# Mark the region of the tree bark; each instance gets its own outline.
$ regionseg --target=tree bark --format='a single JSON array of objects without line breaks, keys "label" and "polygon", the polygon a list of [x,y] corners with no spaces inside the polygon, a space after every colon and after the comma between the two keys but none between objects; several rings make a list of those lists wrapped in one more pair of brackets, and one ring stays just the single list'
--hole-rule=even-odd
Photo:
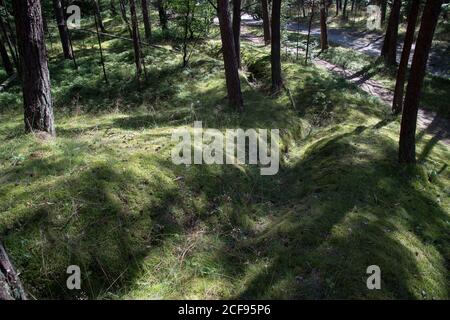
[{"label": "tree bark", "polygon": [[9,57],[6,49],[3,43],[3,41],[0,36],[0,54],[2,62],[2,63],[7,74],[7,75],[12,76],[10,75],[14,74],[14,69]]},{"label": "tree bark", "polygon": [[315,14],[314,5],[314,0],[313,0],[312,4],[311,13],[308,26],[307,43],[306,51],[305,56],[305,64],[306,66],[309,56],[309,51],[310,45],[311,31],[313,19]]},{"label": "tree bark", "polygon": [[127,13],[125,1],[123,0],[119,0],[119,7],[120,9],[121,17],[127,28],[130,36],[131,39],[132,37],[132,32],[129,21],[127,17]]},{"label": "tree bark", "polygon": [[13,3],[14,7],[16,30],[18,41],[20,61],[23,67],[22,78],[24,109],[24,116],[25,128],[27,132],[39,131],[43,131],[55,137],[55,132],[50,80],[47,57],[44,38],[40,1],[32,0],[15,0]]},{"label": "tree bark", "polygon": [[98,0],[94,0],[94,5],[95,13],[97,17],[98,24],[101,31],[101,32],[105,33],[106,31],[105,27],[104,26],[101,14],[101,9]]},{"label": "tree bark", "polygon": [[73,53],[70,44],[68,30],[65,19],[63,7],[61,1],[62,0],[53,0],[53,6],[54,12],[56,19],[57,24],[60,37],[60,39],[65,59],[73,59]]},{"label": "tree bark", "polygon": [[[19,61],[16,44],[16,41],[13,41],[12,33],[7,21],[6,22],[4,21],[2,16],[0,14],[0,28],[8,48],[14,64],[18,72],[21,73],[21,67]],[[4,6],[3,2],[1,6]]]},{"label": "tree bark", "polygon": [[186,5],[186,9],[184,23],[184,27],[183,48],[183,68],[185,68],[188,64],[188,36],[190,23],[191,7],[191,0],[187,0],[185,1]]},{"label": "tree bark", "polygon": [[401,4],[401,0],[394,0],[391,11],[384,41],[382,49],[381,54],[385,61],[385,64],[389,66],[397,64],[397,48],[398,30],[400,15]]},{"label": "tree bark", "polygon": [[414,39],[415,30],[420,7],[421,0],[412,0],[412,2],[408,18],[408,24],[404,42],[402,54],[400,64],[397,73],[397,77],[395,90],[394,94],[392,110],[396,115],[402,111],[403,103],[404,87],[408,65],[411,49]]},{"label": "tree bark", "polygon": [[347,19],[347,8],[348,0],[345,0],[343,4],[343,6],[342,15],[343,19]]},{"label": "tree bark", "polygon": [[241,0],[233,0],[233,10],[232,25],[233,35],[235,47],[236,57],[237,63],[239,70],[241,67],[241,63],[240,44],[241,22]]},{"label": "tree bark", "polygon": [[145,37],[146,39],[150,44],[151,40],[151,25],[149,12],[149,8],[147,0],[141,0],[141,4],[142,10],[143,20],[145,32]]},{"label": "tree bark", "polygon": [[0,243],[0,300],[27,300],[27,296],[25,291],[19,278],[17,273],[6,252],[1,242]]},{"label": "tree bark", "polygon": [[274,92],[278,91],[282,88],[283,84],[282,76],[281,71],[281,12],[281,0],[272,0],[272,11],[271,32],[272,36],[271,47],[271,63],[272,85],[272,91]]},{"label": "tree bark", "polygon": [[243,103],[240,82],[237,63],[235,46],[229,12],[228,0],[217,0],[217,7],[220,29],[221,34],[222,48],[225,70],[228,98],[230,105],[237,110],[243,110]]},{"label": "tree bark", "polygon": [[105,64],[103,55],[103,51],[102,47],[101,38],[99,30],[99,26],[97,17],[94,12],[94,19],[96,31],[97,39],[99,47],[100,59],[100,60],[102,67],[105,83],[108,83],[108,79],[107,77]]},{"label": "tree bark", "polygon": [[264,28],[264,41],[266,45],[270,44],[271,40],[271,36],[270,23],[269,9],[268,0],[261,0],[262,8],[263,30]]},{"label": "tree bark", "polygon": [[386,19],[387,7],[387,0],[381,0],[381,24],[384,25]]},{"label": "tree bark", "polygon": [[427,0],[422,16],[422,20],[420,29],[416,43],[406,94],[401,124],[399,147],[399,163],[415,163],[416,159],[415,141],[417,118],[419,103],[429,55],[432,43],[433,37],[439,17],[443,0]]},{"label": "tree bark", "polygon": [[320,9],[320,18],[321,38],[320,36],[321,42],[321,49],[322,51],[327,50],[329,46],[328,41],[327,21],[326,10],[326,6],[325,1],[327,0],[321,0]]},{"label": "tree bark", "polygon": [[140,48],[139,30],[136,9],[135,0],[129,0],[130,12],[131,22],[132,28],[133,50],[134,48],[134,59],[136,67],[136,77],[138,78],[142,75],[142,70]]},{"label": "tree bark", "polygon": [[116,6],[115,8],[114,0],[110,0],[110,11],[112,15],[116,15],[117,13]]},{"label": "tree bark", "polygon": [[160,25],[163,31],[167,30],[167,16],[164,0],[158,0],[156,4],[157,4],[158,12],[159,17]]}]

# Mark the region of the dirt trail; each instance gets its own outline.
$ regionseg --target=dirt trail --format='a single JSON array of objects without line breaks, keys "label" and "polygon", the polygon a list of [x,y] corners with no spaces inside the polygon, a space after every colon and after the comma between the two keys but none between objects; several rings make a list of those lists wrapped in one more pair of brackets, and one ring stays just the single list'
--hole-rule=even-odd
[{"label": "dirt trail", "polygon": [[[361,89],[369,94],[378,98],[385,103],[388,107],[392,107],[393,93],[391,90],[387,89],[379,82],[365,77],[357,72],[346,70],[338,66],[317,58],[316,57],[313,61],[316,65],[342,77],[348,81],[356,85]],[[445,145],[450,146],[450,120],[439,116],[435,112],[419,108],[417,127],[426,133],[433,135],[435,139],[442,141]],[[247,27],[243,26],[242,31],[242,39],[258,45],[263,45],[263,39],[251,33]],[[295,54],[295,49],[289,47],[288,51]]]},{"label": "dirt trail", "polygon": [[[333,28],[328,28],[328,38],[330,42],[376,57],[380,56],[383,43],[384,36],[371,32],[359,32],[345,29]],[[450,77],[450,56],[448,49],[434,45],[431,51],[427,69],[429,73],[437,76]],[[286,27],[290,31],[297,31],[303,34],[308,34],[308,27],[302,24],[298,24],[294,22],[289,22]],[[403,44],[400,40],[397,47],[397,59],[400,61]],[[320,28],[311,28],[311,35],[315,37],[320,37]],[[414,43],[411,50],[410,60],[409,62],[411,65],[415,47]]]}]

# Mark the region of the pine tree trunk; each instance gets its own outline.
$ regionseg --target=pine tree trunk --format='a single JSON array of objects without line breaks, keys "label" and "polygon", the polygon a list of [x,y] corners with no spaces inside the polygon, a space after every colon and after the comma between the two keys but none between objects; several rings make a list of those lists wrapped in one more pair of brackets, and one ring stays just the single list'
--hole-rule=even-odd
[{"label": "pine tree trunk", "polygon": [[96,14],[99,27],[102,33],[105,33],[106,31],[105,27],[104,26],[101,14],[101,10],[100,8],[99,1],[98,0],[94,0],[94,4],[95,14]]},{"label": "pine tree trunk", "polygon": [[141,0],[141,4],[142,10],[143,20],[145,32],[145,37],[148,42],[151,42],[151,24],[150,20],[149,9],[148,5],[147,0]]},{"label": "pine tree trunk", "polygon": [[138,78],[141,76],[142,72],[142,68],[140,56],[140,47],[139,30],[136,9],[135,0],[129,0],[130,12],[131,22],[132,28],[133,50],[134,48],[134,59],[136,67],[136,77]]},{"label": "pine tree trunk", "polygon": [[56,19],[57,24],[64,56],[65,59],[72,59],[73,57],[73,52],[72,52],[69,40],[68,30],[61,1],[62,0],[53,0],[53,6],[54,12]]},{"label": "pine tree trunk", "polygon": [[[2,16],[0,14],[0,29],[3,35],[3,36],[8,48],[14,64],[19,74],[21,73],[21,70],[18,56],[17,51],[16,42],[13,43],[13,38],[12,40],[10,36],[12,31],[7,22],[4,21]],[[10,32],[8,33],[8,28]]]},{"label": "pine tree trunk", "polygon": [[283,84],[282,76],[281,71],[281,12],[281,0],[272,0],[272,11],[271,32],[272,36],[271,47],[271,63],[272,85],[272,91],[274,92],[278,91],[282,88]]},{"label": "pine tree trunk", "polygon": [[408,24],[404,42],[402,54],[400,64],[397,73],[397,77],[395,90],[394,94],[392,110],[396,115],[402,111],[403,103],[404,87],[408,65],[411,49],[414,39],[415,30],[420,7],[420,0],[412,0],[411,8],[409,13],[408,20]]},{"label": "pine tree trunk", "polygon": [[132,32],[129,21],[127,17],[127,13],[125,1],[123,0],[119,0],[119,7],[120,9],[121,17],[127,28],[130,36],[131,39],[132,37]]},{"label": "pine tree trunk", "polygon": [[348,0],[345,0],[343,6],[342,15],[343,19],[347,19],[347,6]]},{"label": "pine tree trunk", "polygon": [[44,131],[55,137],[55,132],[53,111],[51,91],[47,57],[44,38],[40,1],[32,0],[14,0],[14,5],[15,19],[21,65],[23,66],[22,79],[24,110],[24,116],[25,128],[27,132],[38,131]]},{"label": "pine tree trunk", "polygon": [[222,43],[222,48],[225,70],[228,98],[230,105],[237,110],[243,110],[243,103],[240,82],[237,62],[235,46],[231,24],[229,11],[228,0],[217,0],[217,7]]},{"label": "pine tree trunk", "polygon": [[184,23],[184,27],[183,48],[183,68],[185,68],[188,64],[188,37],[190,21],[191,9],[191,0],[187,0],[185,1],[186,5],[186,9]]},{"label": "pine tree trunk", "polygon": [[264,41],[266,45],[270,44],[271,40],[270,20],[269,11],[268,0],[261,0],[262,8],[263,30],[264,28]]},{"label": "pine tree trunk", "polygon": [[415,144],[416,127],[418,110],[423,83],[426,71],[426,68],[434,34],[438,20],[443,0],[427,0],[422,16],[422,20],[420,29],[416,43],[405,99],[401,124],[399,147],[399,163],[415,163],[416,159]]},{"label": "pine tree trunk", "polygon": [[241,68],[241,63],[240,44],[241,22],[241,0],[233,0],[233,12],[232,25],[233,35],[235,47],[237,64],[239,69]]},{"label": "pine tree trunk", "polygon": [[312,24],[315,13],[314,8],[314,2],[313,0],[311,11],[311,13],[308,25],[307,42],[306,47],[305,60],[305,64],[306,66],[309,57],[309,53],[311,34]]},{"label": "pine tree trunk", "polygon": [[11,76],[10,75],[14,74],[14,69],[9,57],[6,49],[3,43],[3,41],[0,36],[0,54],[2,62],[2,63],[7,74],[7,75]]},{"label": "pine tree trunk", "polygon": [[116,15],[117,13],[116,6],[115,8],[114,0],[110,0],[110,11],[112,15]]},{"label": "pine tree trunk", "polygon": [[101,62],[104,77],[105,83],[108,83],[108,79],[107,77],[105,63],[103,55],[103,51],[102,47],[101,38],[99,30],[98,19],[94,12],[94,19],[96,32],[98,44],[99,46],[100,60],[100,64]]},{"label": "pine tree trunk", "polygon": [[384,25],[386,19],[387,7],[387,0],[381,0],[381,24]]},{"label": "pine tree trunk", "polygon": [[163,0],[157,0],[157,4],[158,12],[159,17],[160,25],[163,31],[166,30],[167,30],[167,15],[165,7]]},{"label": "pine tree trunk", "polygon": [[394,0],[391,11],[384,41],[382,49],[381,54],[385,61],[385,64],[389,66],[397,64],[397,48],[398,30],[400,15],[401,4],[401,0]]},{"label": "pine tree trunk", "polygon": [[328,41],[327,21],[326,10],[326,6],[325,1],[327,0],[321,0],[320,9],[320,22],[321,34],[320,38],[321,42],[321,49],[322,51],[327,50],[329,46]]}]

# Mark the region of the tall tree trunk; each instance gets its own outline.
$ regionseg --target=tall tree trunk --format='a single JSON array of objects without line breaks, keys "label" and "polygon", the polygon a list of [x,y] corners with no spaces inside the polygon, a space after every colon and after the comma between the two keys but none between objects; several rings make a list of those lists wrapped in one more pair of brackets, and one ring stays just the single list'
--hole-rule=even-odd
[{"label": "tall tree trunk", "polygon": [[158,12],[159,17],[160,25],[163,31],[167,30],[167,16],[164,0],[157,0],[157,4]]},{"label": "tall tree trunk", "polygon": [[270,22],[269,9],[268,0],[261,0],[262,8],[263,30],[264,28],[264,41],[266,45],[271,43],[271,37]]},{"label": "tall tree trunk", "polygon": [[142,72],[141,58],[140,47],[139,30],[136,9],[135,0],[129,0],[130,12],[131,22],[132,28],[133,50],[134,48],[134,59],[136,67],[136,77],[138,78],[141,76]]},{"label": "tall tree trunk", "polygon": [[97,17],[94,11],[94,19],[96,31],[97,39],[99,47],[100,56],[100,60],[102,67],[105,83],[108,83],[108,79],[107,77],[105,63],[103,55],[103,51],[102,47],[101,38],[99,30],[99,26]]},{"label": "tall tree trunk", "polygon": [[99,4],[99,0],[94,0],[94,6],[95,12],[97,19],[99,27],[102,33],[105,33],[106,31],[105,27],[104,26],[101,14],[101,9]]},{"label": "tall tree trunk", "polygon": [[311,11],[311,15],[309,20],[308,29],[307,40],[307,44],[305,56],[305,64],[306,66],[309,56],[309,52],[310,44],[311,32],[312,24],[315,12],[314,7],[314,0],[313,0],[312,5]]},{"label": "tall tree trunk", "polygon": [[18,40],[19,52],[21,63],[24,68],[22,75],[23,98],[24,104],[24,116],[25,128],[27,132],[38,131],[44,131],[55,137],[55,132],[51,90],[46,49],[45,45],[40,1],[32,0],[15,0],[13,3],[15,15],[16,32]]},{"label": "tall tree trunk", "polygon": [[120,9],[121,17],[127,28],[130,36],[131,39],[132,37],[132,32],[129,21],[127,17],[127,13],[125,1],[123,0],[119,0],[119,7]]},{"label": "tall tree trunk", "polygon": [[237,63],[235,46],[231,24],[229,11],[228,0],[217,0],[217,7],[220,29],[221,34],[222,48],[225,70],[228,98],[230,105],[238,110],[243,110],[243,103],[240,82]]},{"label": "tall tree trunk", "polygon": [[68,31],[64,14],[63,6],[62,5],[61,0],[53,0],[53,6],[54,12],[56,19],[57,24],[60,37],[60,39],[65,59],[73,59],[73,53],[71,49],[69,38]]},{"label": "tall tree trunk", "polygon": [[233,35],[235,47],[237,63],[239,70],[241,67],[241,63],[240,44],[241,22],[241,0],[233,0],[233,10],[232,25]]},{"label": "tall tree trunk", "polygon": [[415,146],[415,141],[417,118],[419,103],[429,55],[432,43],[433,37],[439,17],[440,12],[443,0],[427,0],[422,16],[422,20],[420,29],[416,43],[414,55],[412,63],[410,75],[406,93],[401,124],[399,147],[399,163],[415,163],[416,159]]},{"label": "tall tree trunk", "polygon": [[271,32],[272,36],[271,47],[271,63],[272,85],[272,91],[274,92],[278,91],[282,88],[283,84],[281,69],[281,6],[281,0],[272,0],[272,11]]},{"label": "tall tree trunk", "polygon": [[145,32],[145,37],[148,42],[151,42],[151,24],[150,20],[149,9],[148,5],[147,0],[141,0],[141,4],[142,10],[143,20]]},{"label": "tall tree trunk", "polygon": [[387,7],[387,0],[381,0],[381,24],[384,25],[386,19]]},{"label": "tall tree trunk", "polygon": [[11,32],[8,33],[8,28],[10,32],[11,30],[9,26],[8,27],[8,22],[3,20],[3,18],[0,14],[0,29],[3,35],[5,41],[10,52],[10,55],[16,68],[20,75],[21,71],[20,64],[17,52],[17,49],[15,45],[16,43],[12,41],[11,36],[10,38]]},{"label": "tall tree trunk", "polygon": [[345,0],[343,4],[343,6],[342,15],[343,19],[347,19],[347,8],[348,0]]},{"label": "tall tree trunk", "polygon": [[403,102],[404,88],[406,76],[408,65],[411,49],[414,39],[415,30],[420,7],[421,0],[412,0],[410,11],[408,17],[408,24],[404,42],[402,54],[400,64],[397,73],[397,77],[392,109],[395,114],[402,112]]},{"label": "tall tree trunk", "polygon": [[385,64],[389,66],[397,64],[397,48],[398,30],[400,15],[401,4],[401,0],[394,0],[391,11],[384,41],[382,49],[381,54],[385,61]]},{"label": "tall tree trunk", "polygon": [[337,17],[339,14],[339,0],[336,0],[336,11],[335,16]]},{"label": "tall tree trunk", "polygon": [[184,23],[184,27],[183,48],[183,68],[187,67],[188,61],[188,36],[190,23],[191,7],[191,0],[187,0],[185,1],[186,5],[186,9]]},{"label": "tall tree trunk", "polygon": [[328,41],[327,23],[326,8],[325,0],[321,0],[320,9],[320,19],[321,37],[320,35],[321,43],[321,49],[322,51],[327,50],[329,46]]},{"label": "tall tree trunk", "polygon": [[116,15],[117,13],[117,11],[115,5],[114,0],[110,0],[110,11],[112,15]]},{"label": "tall tree trunk", "polygon": [[7,74],[7,75],[11,76],[10,75],[14,74],[14,69],[9,57],[7,53],[7,51],[3,43],[3,41],[0,36],[0,54],[2,62],[2,63]]}]

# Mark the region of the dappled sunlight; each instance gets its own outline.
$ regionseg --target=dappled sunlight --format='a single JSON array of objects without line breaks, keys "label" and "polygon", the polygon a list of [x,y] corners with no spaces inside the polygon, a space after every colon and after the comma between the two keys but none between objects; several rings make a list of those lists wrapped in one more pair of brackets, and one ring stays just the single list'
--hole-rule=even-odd
[{"label": "dappled sunlight", "polygon": [[[241,72],[244,109],[240,114],[229,108],[219,41],[201,41],[187,68],[182,68],[182,52],[173,52],[172,38],[160,44],[168,48],[144,47],[147,79],[135,80],[132,48],[128,42],[113,38],[103,42],[108,80],[105,84],[94,37],[74,32],[79,70],[53,52],[50,65],[57,137],[46,141],[24,132],[20,98],[16,87],[1,95],[0,152],[0,235],[28,290],[37,298],[174,299],[318,299],[449,298],[450,198],[449,148],[428,132],[418,132],[417,152],[421,163],[415,167],[401,167],[397,161],[399,119],[391,114],[382,102],[342,78],[323,69],[288,59],[283,60],[283,73],[294,103],[286,93],[270,94],[270,57],[268,48],[242,43],[243,68]],[[259,165],[176,165],[171,161],[172,133],[178,128],[192,128],[194,121],[202,121],[205,127],[219,130],[256,128],[280,129],[280,170],[276,176],[261,176]],[[66,266],[74,264],[82,268],[83,290],[77,292],[66,289]],[[382,290],[366,290],[366,267],[375,264],[382,268]],[[356,55],[349,68],[367,68],[364,72],[378,70],[377,65]],[[128,30],[113,20],[105,20],[106,25],[124,36]],[[445,86],[433,89],[441,96]],[[337,59],[349,59],[341,51]]]}]

